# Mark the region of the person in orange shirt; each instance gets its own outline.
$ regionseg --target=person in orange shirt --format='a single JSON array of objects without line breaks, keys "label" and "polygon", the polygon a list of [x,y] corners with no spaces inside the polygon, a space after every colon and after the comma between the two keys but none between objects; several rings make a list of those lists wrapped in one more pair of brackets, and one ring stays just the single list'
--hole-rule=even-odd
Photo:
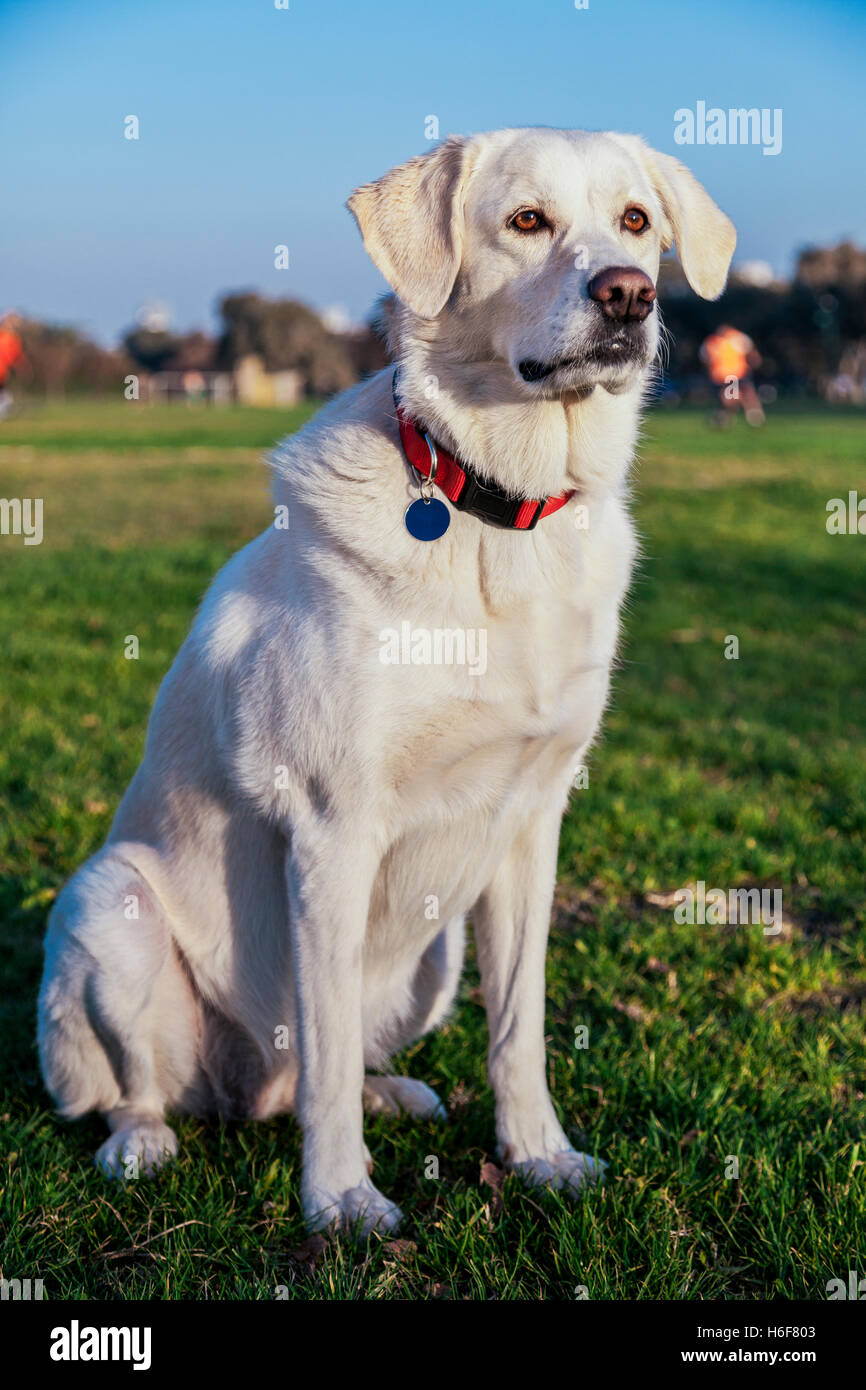
[{"label": "person in orange shirt", "polygon": [[706,365],[711,380],[719,389],[719,396],[723,409],[721,421],[727,423],[730,411],[735,411],[742,405],[748,424],[756,426],[763,424],[766,418],[751,376],[751,371],[760,365],[761,358],[752,340],[745,334],[729,325],[722,325],[705,339],[699,354]]},{"label": "person in orange shirt", "polygon": [[0,318],[0,418],[7,414],[12,407],[13,399],[8,386],[9,376],[13,369],[22,367],[25,359],[22,343],[17,330],[20,324],[20,317],[10,310]]}]

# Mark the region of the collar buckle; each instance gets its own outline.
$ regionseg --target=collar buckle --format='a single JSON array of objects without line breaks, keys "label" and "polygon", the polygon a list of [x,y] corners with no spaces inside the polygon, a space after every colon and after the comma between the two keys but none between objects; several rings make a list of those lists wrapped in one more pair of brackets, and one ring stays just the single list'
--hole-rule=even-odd
[{"label": "collar buckle", "polygon": [[[511,529],[515,528],[519,513],[525,505],[525,499],[514,498],[498,485],[488,480],[482,480],[473,474],[467,472],[465,485],[454,505],[458,510],[470,512],[488,522]],[[520,529],[534,529],[543,508],[543,503],[537,503],[532,520]]]}]

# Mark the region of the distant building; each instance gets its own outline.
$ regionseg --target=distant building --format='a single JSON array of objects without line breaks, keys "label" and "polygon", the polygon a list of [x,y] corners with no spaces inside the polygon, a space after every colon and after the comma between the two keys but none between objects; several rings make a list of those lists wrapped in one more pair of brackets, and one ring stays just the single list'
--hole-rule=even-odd
[{"label": "distant building", "polygon": [[294,369],[267,371],[262,357],[254,352],[239,358],[234,366],[232,374],[235,398],[240,403],[245,405],[290,407],[298,403],[304,395],[304,382],[300,372]]},{"label": "distant building", "polygon": [[162,305],[148,305],[138,313],[138,325],[125,336],[124,345],[141,370],[143,392],[153,400],[218,403],[232,401],[248,406],[290,408],[307,396],[326,397],[352,386],[359,378],[380,369],[387,360],[383,342],[369,326],[353,327],[346,311],[337,305],[325,311],[324,320],[307,306],[291,300],[269,301],[252,292],[224,297],[220,305],[225,329],[218,340],[197,331],[180,336],[171,332],[168,311]]},{"label": "distant building", "polygon": [[293,369],[268,371],[261,354],[249,353],[239,357],[232,365],[218,366],[217,343],[197,332],[179,340],[176,349],[161,369],[152,373],[149,378],[149,395],[151,399],[165,401],[205,402],[219,404],[235,401],[243,405],[288,407],[295,405],[304,394],[304,382],[300,372]]}]

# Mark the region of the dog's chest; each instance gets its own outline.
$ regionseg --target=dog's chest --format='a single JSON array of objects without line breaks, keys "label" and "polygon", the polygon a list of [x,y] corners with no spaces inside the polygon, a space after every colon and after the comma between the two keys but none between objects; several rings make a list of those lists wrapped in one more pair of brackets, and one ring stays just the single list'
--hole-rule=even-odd
[{"label": "dog's chest", "polygon": [[[560,812],[583,748],[598,727],[607,694],[609,667],[615,639],[608,614],[602,622],[578,605],[547,602],[529,605],[509,618],[488,621],[485,665],[473,674],[467,666],[430,665],[424,672],[423,699],[417,699],[402,723],[386,769],[390,785],[385,823],[388,850],[377,891],[378,917],[399,923],[398,938],[428,894],[435,894],[442,914],[449,917],[468,911],[526,822],[544,815],[550,807]],[[388,950],[397,949],[387,930]],[[425,918],[418,929],[433,929]]]},{"label": "dog's chest", "polygon": [[514,814],[552,792],[595,732],[607,694],[609,670],[616,639],[616,603],[593,609],[585,602],[556,598],[547,593],[504,616],[487,617],[483,627],[442,629],[450,635],[439,638],[431,630],[427,647],[417,629],[410,630],[402,651],[430,661],[405,719],[391,762],[392,785],[401,823],[452,821],[481,812],[488,827],[500,816]]}]

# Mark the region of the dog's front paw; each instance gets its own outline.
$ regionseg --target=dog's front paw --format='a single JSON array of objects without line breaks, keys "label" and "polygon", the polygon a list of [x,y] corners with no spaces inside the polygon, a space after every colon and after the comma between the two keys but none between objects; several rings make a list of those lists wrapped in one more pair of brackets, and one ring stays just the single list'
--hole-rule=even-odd
[{"label": "dog's front paw", "polygon": [[526,1181],[536,1186],[547,1186],[574,1194],[587,1186],[603,1181],[607,1164],[588,1155],[569,1148],[544,1158],[531,1158],[509,1164],[510,1170],[524,1177]]},{"label": "dog's front paw", "polygon": [[402,1219],[402,1212],[370,1182],[365,1182],[329,1198],[318,1189],[303,1201],[304,1210],[308,1225],[313,1230],[319,1230],[329,1227],[357,1231],[361,1238],[366,1238],[376,1231],[382,1234],[395,1230]]},{"label": "dog's front paw", "polygon": [[132,1179],[142,1176],[150,1176],[176,1156],[178,1149],[177,1136],[164,1122],[154,1121],[141,1121],[113,1132],[96,1153],[95,1164],[106,1176],[124,1179]]}]

